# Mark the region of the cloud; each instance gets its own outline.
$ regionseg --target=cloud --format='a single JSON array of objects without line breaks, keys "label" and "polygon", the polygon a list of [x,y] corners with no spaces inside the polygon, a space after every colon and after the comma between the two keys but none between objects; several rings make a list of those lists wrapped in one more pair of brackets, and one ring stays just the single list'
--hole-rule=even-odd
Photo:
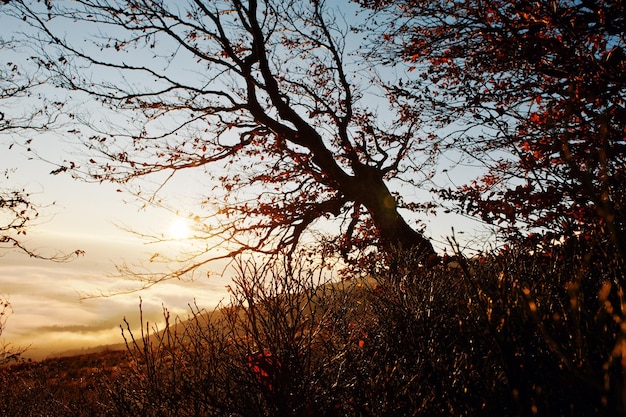
[{"label": "cloud", "polygon": [[123,289],[136,288],[136,283],[125,279],[113,278],[96,268],[81,267],[77,261],[65,264],[55,264],[28,260],[20,264],[14,263],[0,264],[0,295],[8,298],[13,307],[14,313],[9,319],[2,338],[16,346],[31,346],[28,354],[36,359],[67,350],[122,343],[120,326],[125,317],[135,331],[141,326],[139,305],[141,301],[144,320],[163,328],[163,307],[167,308],[173,316],[187,317],[190,305],[196,301],[199,306],[211,308],[226,296],[225,287],[229,280],[218,277],[190,282],[184,281],[170,281],[161,283],[149,289],[133,293],[87,299],[80,299],[81,294]]}]

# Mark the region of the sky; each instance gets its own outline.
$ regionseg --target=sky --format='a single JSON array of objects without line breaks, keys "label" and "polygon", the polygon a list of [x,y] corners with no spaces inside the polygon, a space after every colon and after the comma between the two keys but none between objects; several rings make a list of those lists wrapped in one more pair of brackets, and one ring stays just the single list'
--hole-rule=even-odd
[{"label": "sky", "polygon": [[[81,249],[85,254],[70,262],[58,263],[31,258],[21,253],[10,251],[0,252],[0,296],[10,300],[13,311],[1,338],[15,346],[30,347],[25,355],[37,359],[69,350],[123,342],[119,327],[124,317],[135,325],[139,324],[139,303],[141,297],[145,319],[155,323],[160,321],[163,306],[184,317],[190,303],[196,302],[199,306],[211,308],[227,296],[228,273],[223,277],[224,263],[212,264],[207,278],[206,270],[191,281],[172,281],[161,283],[149,289],[127,293],[137,287],[137,283],[116,275],[116,264],[136,264],[150,258],[153,253],[185,249],[182,241],[166,245],[148,243],[126,229],[149,232],[171,237],[184,232],[172,230],[172,225],[180,222],[180,218],[173,213],[148,207],[144,208],[127,193],[118,192],[119,187],[109,184],[87,183],[73,179],[68,174],[50,175],[57,166],[36,158],[23,147],[9,145],[19,132],[0,135],[0,171],[12,169],[9,181],[0,182],[0,187],[7,189],[26,189],[34,202],[40,206],[40,215],[29,230],[23,243],[44,255]],[[61,130],[51,134],[36,135],[31,145],[39,154],[52,161],[60,161],[73,158],[79,150],[69,134]],[[457,232],[474,233],[476,226],[462,217],[423,217],[426,227],[426,234],[435,239],[435,244],[441,247],[453,226]],[[191,201],[196,193],[197,185],[204,180],[201,173],[194,177],[182,177],[165,197],[181,201]],[[5,38],[16,28],[3,21],[0,35]],[[3,50],[0,65],[13,58]]]},{"label": "sky", "polygon": [[59,263],[31,258],[22,253],[11,251],[0,252],[0,294],[11,302],[13,310],[2,336],[5,341],[17,346],[30,346],[27,356],[39,358],[71,349],[122,342],[119,326],[125,316],[133,324],[138,325],[139,303],[141,297],[145,318],[153,322],[160,322],[163,305],[176,314],[186,315],[188,304],[196,301],[198,305],[211,308],[226,296],[225,288],[229,279],[220,276],[224,265],[214,264],[209,279],[206,274],[192,282],[180,281],[160,283],[149,290],[120,294],[139,287],[138,283],[118,276],[115,265],[124,263],[136,264],[149,258],[152,253],[178,249],[148,243],[119,226],[123,225],[141,230],[150,230],[168,235],[179,231],[171,228],[181,220],[170,213],[162,213],[155,209],[140,210],[130,197],[116,191],[116,187],[106,184],[87,184],[63,175],[50,176],[51,165],[31,158],[19,149],[8,150],[8,145],[0,143],[0,168],[14,168],[11,178],[11,185],[29,190],[34,201],[41,205],[40,215],[28,230],[23,243],[45,256],[59,252],[68,253],[80,248],[85,254],[69,262]]},{"label": "sky", "polygon": [[[201,274],[193,281],[172,281],[160,283],[149,289],[123,294],[119,293],[139,287],[138,283],[117,275],[115,264],[137,264],[150,258],[153,253],[179,249],[149,243],[125,229],[143,230],[170,235],[177,232],[171,228],[181,220],[177,215],[148,207],[142,210],[130,195],[117,192],[115,185],[87,183],[72,179],[69,175],[50,175],[53,166],[45,162],[30,158],[28,153],[16,147],[10,149],[0,138],[0,167],[14,169],[10,182],[3,185],[9,188],[24,188],[30,192],[34,201],[42,206],[24,241],[26,245],[44,255],[84,250],[85,254],[69,262],[59,263],[30,258],[24,254],[12,251],[0,253],[0,294],[11,302],[14,311],[1,338],[15,346],[30,346],[26,356],[38,359],[66,351],[122,342],[120,325],[125,317],[135,325],[139,325],[139,302],[141,297],[145,319],[151,322],[162,322],[162,307],[166,306],[171,312],[185,318],[189,303],[196,302],[200,307],[212,308],[220,301],[227,298],[226,287],[229,283],[228,272],[223,276],[225,263],[211,264],[209,275]],[[427,234],[442,241],[454,225],[457,232],[472,226],[461,219],[426,218]]]},{"label": "sky", "polygon": [[[192,281],[172,281],[160,283],[149,289],[123,294],[139,287],[138,283],[117,275],[115,264],[138,264],[150,258],[153,253],[171,250],[173,254],[179,248],[149,243],[125,229],[143,230],[170,235],[179,232],[173,226],[180,222],[180,218],[171,213],[148,207],[143,209],[127,194],[118,192],[115,185],[88,183],[73,179],[68,175],[49,175],[54,166],[31,157],[25,150],[14,147],[10,150],[0,138],[0,167],[14,169],[10,182],[1,185],[11,189],[25,188],[40,207],[40,215],[29,229],[23,243],[45,256],[58,252],[69,253],[79,248],[86,253],[70,262],[58,263],[31,258],[22,253],[11,251],[0,253],[0,294],[11,302],[14,311],[1,338],[15,346],[30,346],[26,356],[38,359],[66,351],[122,342],[120,325],[125,317],[135,326],[139,324],[139,303],[141,297],[145,320],[162,323],[162,306],[185,318],[189,303],[196,302],[200,307],[212,308],[220,301],[227,298],[226,287],[229,283],[228,272],[223,276],[224,262],[210,265],[210,274],[200,274]],[[450,226],[461,232],[471,226],[462,219],[438,218],[426,219],[427,234],[442,241],[450,232]],[[56,149],[61,149],[65,144],[61,142]],[[58,138],[48,137],[51,142]]]}]

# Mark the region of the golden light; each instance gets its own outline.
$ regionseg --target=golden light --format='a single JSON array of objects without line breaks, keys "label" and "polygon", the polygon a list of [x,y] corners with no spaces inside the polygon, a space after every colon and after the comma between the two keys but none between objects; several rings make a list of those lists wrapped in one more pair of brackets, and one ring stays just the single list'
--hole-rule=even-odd
[{"label": "golden light", "polygon": [[189,223],[183,219],[176,219],[170,224],[169,235],[171,239],[180,240],[185,239],[191,236],[191,231]]}]

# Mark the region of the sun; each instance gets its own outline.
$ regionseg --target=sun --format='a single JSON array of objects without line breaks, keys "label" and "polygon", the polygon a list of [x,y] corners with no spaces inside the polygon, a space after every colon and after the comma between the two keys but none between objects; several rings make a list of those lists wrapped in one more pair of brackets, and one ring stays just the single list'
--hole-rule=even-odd
[{"label": "sun", "polygon": [[171,239],[178,240],[182,240],[190,237],[191,233],[190,225],[186,220],[182,219],[177,219],[172,221],[170,225],[169,231],[169,235]]}]

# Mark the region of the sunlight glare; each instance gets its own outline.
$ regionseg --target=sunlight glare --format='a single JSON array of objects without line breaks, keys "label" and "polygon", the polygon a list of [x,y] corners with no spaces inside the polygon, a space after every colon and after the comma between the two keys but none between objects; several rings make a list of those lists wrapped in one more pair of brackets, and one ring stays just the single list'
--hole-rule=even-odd
[{"label": "sunlight glare", "polygon": [[190,227],[187,221],[183,219],[178,219],[173,221],[170,226],[169,234],[172,239],[179,240],[185,239],[191,236],[191,232]]}]

